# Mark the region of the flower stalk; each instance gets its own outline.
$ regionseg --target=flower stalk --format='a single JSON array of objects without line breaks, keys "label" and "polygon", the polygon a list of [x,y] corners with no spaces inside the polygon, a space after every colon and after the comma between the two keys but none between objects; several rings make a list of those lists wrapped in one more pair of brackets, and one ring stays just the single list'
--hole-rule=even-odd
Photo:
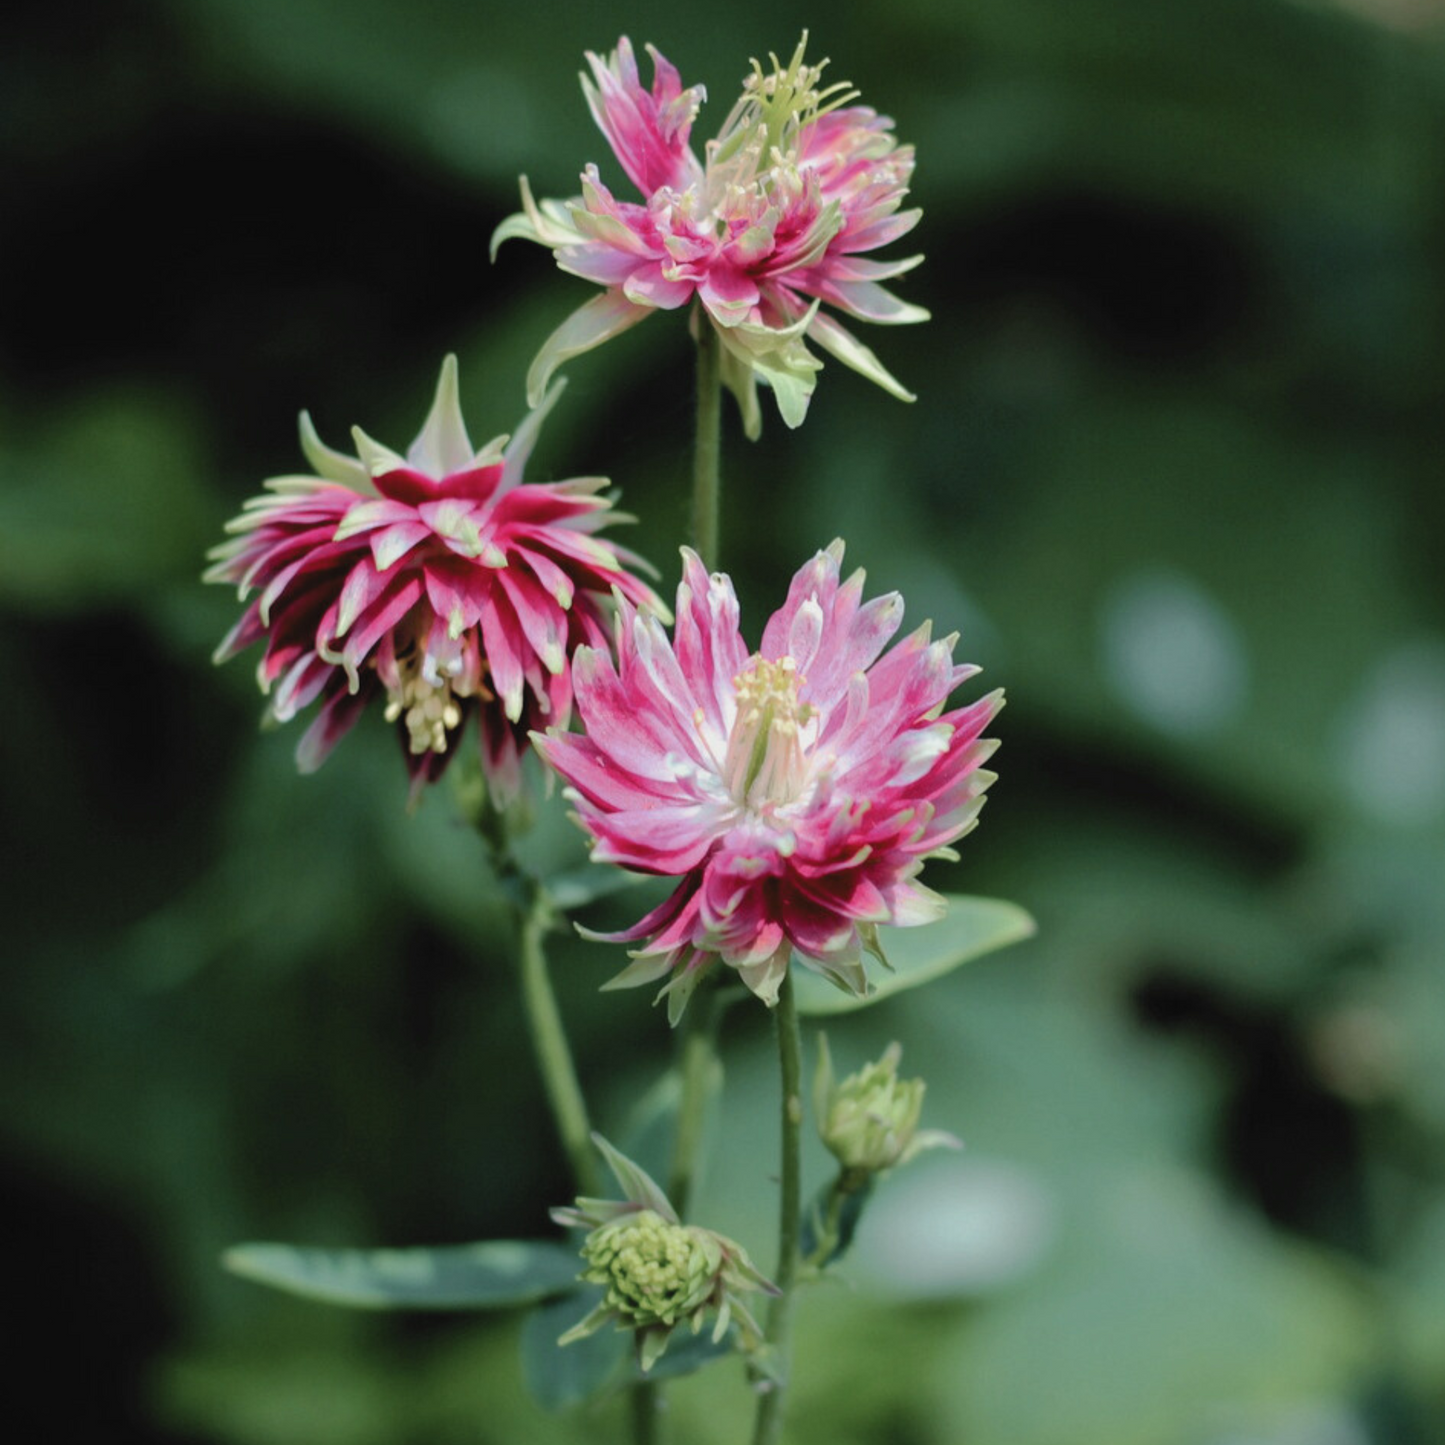
[{"label": "flower stalk", "polygon": [[716,568],[719,562],[721,481],[720,477],[721,359],[721,344],[715,329],[704,321],[695,326],[697,346],[696,373],[697,410],[694,448],[692,534],[694,548],[708,569]]},{"label": "flower stalk", "polygon": [[782,1099],[781,1116],[779,1247],[774,1281],[779,1292],[771,1302],[765,1331],[772,1377],[759,1394],[752,1445],[776,1445],[781,1429],[791,1365],[790,1354],[793,1299],[797,1275],[801,1217],[801,1130],[803,1111],[800,1031],[791,970],[785,974],[779,990],[776,1010]]},{"label": "flower stalk", "polygon": [[521,870],[508,852],[489,837],[498,874],[513,910],[517,933],[519,981],[525,1017],[534,1055],[560,1142],[579,1194],[596,1194],[600,1183],[592,1149],[589,1117],[550,976],[544,940],[554,921],[554,910],[544,887]]},{"label": "flower stalk", "polygon": [[534,884],[532,903],[520,919],[519,945],[522,991],[532,1042],[559,1136],[580,1191],[593,1192],[598,1184],[589,1146],[590,1124],[550,978],[542,940],[551,922],[551,909],[544,890]]},{"label": "flower stalk", "polygon": [[[716,567],[719,561],[721,488],[721,347],[715,330],[704,322],[696,326],[696,384],[697,398],[692,501],[692,536],[694,548],[706,568]],[[718,1065],[716,1038],[724,1003],[716,994],[711,1009],[686,1015],[678,1050],[681,1095],[668,1192],[681,1212],[687,1208],[703,1131],[708,1096]]]}]

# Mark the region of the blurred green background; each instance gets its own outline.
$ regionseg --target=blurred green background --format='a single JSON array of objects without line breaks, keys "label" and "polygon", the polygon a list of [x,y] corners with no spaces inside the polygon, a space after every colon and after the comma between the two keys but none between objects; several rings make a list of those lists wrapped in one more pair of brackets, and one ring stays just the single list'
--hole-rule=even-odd
[{"label": "blurred green background", "polygon": [[[830,1031],[843,1069],[897,1038],[930,1085],[927,1121],[964,1136],[964,1154],[928,1157],[884,1186],[839,1284],[803,1301],[792,1441],[847,1445],[1407,1445],[1445,1438],[1445,498],[1445,51],[1433,0],[1358,0],[1355,11],[1270,0],[899,0],[879,10],[749,0],[685,17],[663,4],[492,7],[452,0],[20,0],[0,48],[0,778],[7,954],[0,978],[0,1175],[9,1221],[10,1419],[15,1438],[166,1445],[412,1445],[609,1439],[619,1403],[550,1418],[519,1384],[514,1319],[355,1316],[271,1294],[220,1272],[219,1251],[242,1237],[374,1246],[541,1234],[568,1190],[521,1041],[501,903],[444,787],[409,817],[394,738],[372,715],[313,779],[293,773],[297,729],[260,735],[251,667],[208,664],[236,602],[198,583],[201,554],[263,477],[296,469],[299,407],[336,443],[353,423],[399,447],[419,428],[442,353],[457,350],[474,437],[515,426],[529,356],[590,289],[523,244],[485,255],[524,170],[540,195],[570,195],[587,159],[621,183],[576,88],[583,49],[650,40],[712,94],[697,139],[718,125],[752,54],[790,50],[801,28],[917,148],[923,267],[900,288],[935,321],[865,337],[921,399],[910,410],[829,362],[805,428],[745,445],[728,413],[724,550],[754,636],[796,565],[839,533],[877,590],[898,588],[1010,692],[991,806],[938,887],[1017,898],[1038,916],[1040,937]],[[686,505],[691,396],[686,328],[672,316],[576,362],[532,475],[611,474],[671,588]],[[771,1261],[774,1084],[766,1019],[754,1008],[729,1024],[726,1088],[698,1215]],[[609,1131],[667,1063],[670,1040],[644,994],[597,995],[616,958],[561,940],[555,963],[583,1074]],[[741,1371],[727,1363],[672,1389],[677,1441],[741,1439]],[[534,844],[542,854],[580,846],[554,821]]]}]

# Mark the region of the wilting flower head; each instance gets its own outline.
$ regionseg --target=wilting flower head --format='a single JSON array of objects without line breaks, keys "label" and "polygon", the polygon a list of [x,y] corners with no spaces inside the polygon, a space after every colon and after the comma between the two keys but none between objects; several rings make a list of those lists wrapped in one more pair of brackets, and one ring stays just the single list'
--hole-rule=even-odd
[{"label": "wilting flower head", "polygon": [[900,399],[913,400],[873,354],[819,304],[863,320],[895,324],[927,320],[924,309],[905,303],[878,283],[909,271],[922,257],[882,262],[863,257],[912,230],[921,212],[899,210],[914,164],[912,148],[895,144],[890,120],[865,107],[846,104],[857,95],[844,84],[821,87],[823,66],[804,63],[805,34],[786,68],[773,55],[768,73],[755,60],[742,92],[701,164],[688,142],[704,93],[701,87],[682,88],[677,70],[651,46],[653,86],[643,88],[632,47],[624,36],[607,60],[588,52],[592,78],[582,80],[589,108],[643,202],[616,199],[590,164],[582,174],[583,196],[571,202],[536,201],[522,178],[523,211],[504,221],[493,236],[493,248],[514,235],[551,247],[561,268],[607,288],[572,315],[545,343],[528,378],[534,402],[558,364],[613,337],[658,309],[675,309],[695,300],[721,340],[723,380],[737,397],[749,437],[761,427],[755,382],[771,385],[788,426],[802,422],[821,362],[805,347],[805,336]]},{"label": "wilting flower head", "polygon": [[943,900],[915,880],[927,856],[943,852],[973,827],[992,775],[980,767],[996,745],[980,735],[1001,704],[1002,693],[947,711],[949,693],[978,669],[953,664],[953,637],[932,643],[928,623],[885,653],[904,610],[897,593],[862,603],[863,573],[840,582],[841,541],[802,567],[754,653],[742,641],[732,583],[686,551],[673,641],[656,618],[619,608],[616,665],[603,649],[580,648],[572,675],[585,735],[550,732],[538,748],[569,784],[597,860],[681,880],[667,901],[612,941],[645,941],[610,987],[664,979],[674,1022],[701,976],[720,958],[767,1004],[774,1003],[791,954],[847,991],[865,994],[864,947],[881,959],[876,926],[924,924],[942,915]]},{"label": "wilting flower head", "polygon": [[358,458],[324,447],[303,412],[301,446],[318,475],[278,477],[227,528],[238,536],[212,550],[207,580],[237,584],[241,599],[260,591],[215,654],[219,663],[263,638],[267,646],[257,672],[274,720],[286,721],[318,698],[322,708],[297,747],[300,769],[314,771],[374,696],[381,696],[401,739],[415,787],[438,778],[447,765],[469,713],[479,718],[484,770],[497,801],[504,804],[518,792],[520,751],[531,728],[567,722],[572,699],[568,660],[578,643],[604,645],[611,590],[642,606],[660,605],[651,590],[626,569],[639,559],[593,534],[616,517],[597,477],[534,485],[522,482],[522,468],[560,388],[554,388],[509,441],[505,435],[474,451],[460,413],[455,358],[447,358],[425,426],[403,458],[354,429]]},{"label": "wilting flower head", "polygon": [[738,1322],[744,1348],[755,1348],[762,1334],[739,1293],[759,1290],[776,1294],[776,1288],[754,1268],[742,1247],[720,1234],[695,1226],[684,1226],[659,1186],[642,1170],[596,1134],[593,1140],[608,1161],[626,1196],[625,1201],[578,1200],[575,1208],[552,1210],[556,1223],[591,1229],[581,1249],[585,1267],[579,1279],[606,1287],[604,1297],[593,1311],[558,1340],[561,1345],[586,1337],[610,1322],[635,1332],[640,1366],[646,1372],[665,1351],[673,1328],[685,1321],[696,1335],[708,1310],[718,1311],[712,1339],[721,1341],[731,1322]]},{"label": "wilting flower head", "polygon": [[959,1147],[959,1140],[944,1131],[918,1129],[926,1083],[921,1079],[901,1080],[896,1076],[902,1048],[897,1042],[890,1045],[881,1058],[837,1083],[825,1035],[820,1035],[818,1060],[813,1089],[814,1116],[822,1141],[847,1172],[862,1176],[881,1172],[905,1163],[930,1147]]}]

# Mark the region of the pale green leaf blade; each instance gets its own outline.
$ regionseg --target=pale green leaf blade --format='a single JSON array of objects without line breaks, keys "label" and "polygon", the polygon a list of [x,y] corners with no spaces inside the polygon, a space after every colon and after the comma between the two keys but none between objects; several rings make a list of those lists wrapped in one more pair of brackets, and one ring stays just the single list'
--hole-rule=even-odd
[{"label": "pale green leaf blade", "polygon": [[1032,936],[1037,928],[1031,916],[1019,906],[1003,900],[957,895],[947,896],[948,911],[940,921],[916,928],[886,930],[881,937],[894,971],[869,966],[875,987],[865,999],[846,993],[803,966],[794,966],[795,992],[799,1014],[814,1016],[846,1013],[875,1004],[896,993],[923,985],[978,957]]},{"label": "pale green leaf blade", "polygon": [[621,891],[653,881],[646,875],[630,872],[609,865],[588,863],[584,867],[566,870],[547,879],[544,884],[550,901],[557,910],[565,913],[584,907],[593,902]]},{"label": "pale green leaf blade", "polygon": [[325,1249],[274,1243],[247,1243],[233,1247],[222,1257],[226,1268],[239,1276],[309,1299],[355,1308],[449,1310],[502,1308],[536,1302],[573,1288],[580,1263],[573,1248],[553,1241],[515,1241],[497,1240],[456,1246],[371,1250]]}]

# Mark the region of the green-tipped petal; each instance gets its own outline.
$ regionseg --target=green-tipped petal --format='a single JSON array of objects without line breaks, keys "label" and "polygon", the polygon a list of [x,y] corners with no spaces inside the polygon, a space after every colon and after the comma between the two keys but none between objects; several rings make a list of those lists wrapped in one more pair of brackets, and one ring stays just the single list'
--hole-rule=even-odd
[{"label": "green-tipped petal", "polygon": [[318,475],[326,480],[340,484],[365,495],[375,495],[375,489],[366,468],[354,457],[336,451],[322,442],[307,411],[302,410],[299,417],[300,443],[304,454]]},{"label": "green-tipped petal", "polygon": [[407,462],[427,475],[441,477],[466,469],[473,462],[473,449],[462,417],[458,385],[458,366],[455,354],[448,354],[443,362],[432,406],[422,429],[408,449]]},{"label": "green-tipped petal", "polygon": [[405,458],[371,438],[358,426],[353,426],[352,433],[358,454],[371,477],[381,476],[393,471],[406,469],[409,464]]}]

